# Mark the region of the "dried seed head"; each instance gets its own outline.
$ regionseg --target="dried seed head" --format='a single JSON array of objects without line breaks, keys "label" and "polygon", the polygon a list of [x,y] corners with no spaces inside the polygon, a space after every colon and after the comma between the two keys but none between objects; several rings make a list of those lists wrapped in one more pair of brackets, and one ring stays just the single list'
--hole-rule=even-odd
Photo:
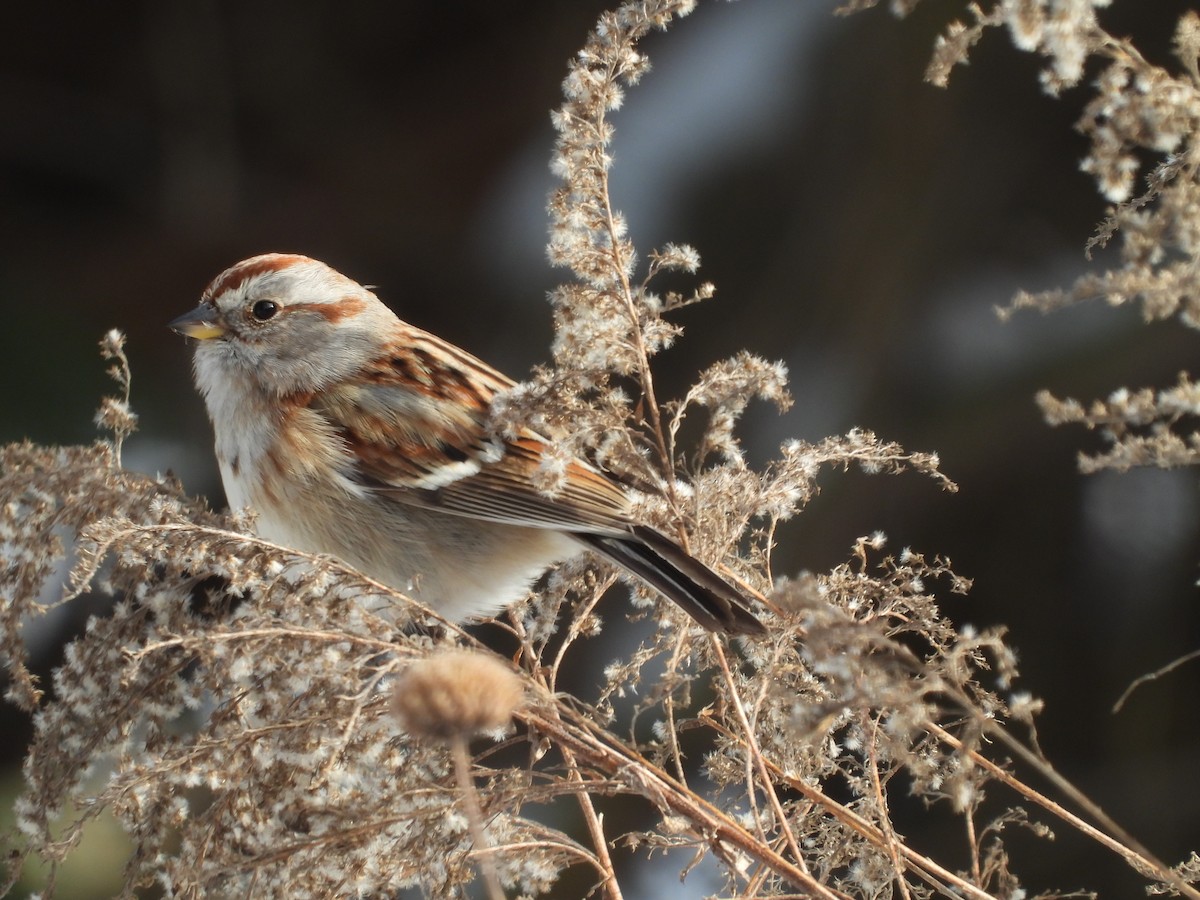
[{"label": "dried seed head", "polygon": [[396,680],[393,696],[393,710],[402,727],[415,736],[444,740],[454,737],[469,737],[481,731],[498,728],[506,724],[523,700],[523,687],[517,675],[496,659],[472,651],[452,650],[414,663]]}]

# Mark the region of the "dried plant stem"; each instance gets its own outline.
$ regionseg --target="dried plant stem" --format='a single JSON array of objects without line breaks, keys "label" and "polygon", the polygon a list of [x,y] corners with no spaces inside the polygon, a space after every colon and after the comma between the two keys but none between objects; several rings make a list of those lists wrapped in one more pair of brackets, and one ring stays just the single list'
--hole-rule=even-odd
[{"label": "dried plant stem", "polygon": [[[605,895],[614,900],[624,900],[618,883],[614,866],[608,850],[607,841],[604,835],[602,817],[597,813],[590,794],[587,790],[580,790],[577,794],[577,799],[590,835],[603,880],[602,885]],[[579,770],[575,757],[565,746],[561,751],[569,773],[569,780],[578,784],[583,784],[584,780]]]},{"label": "dried plant stem", "polygon": [[[165,523],[145,524],[129,521],[120,523],[120,528],[112,528],[104,541],[96,545],[92,552],[95,558],[94,566],[73,573],[73,580],[80,571],[86,576],[84,583],[78,584],[73,596],[87,589],[89,581],[114,545],[133,543],[135,539],[169,539],[173,534],[183,539],[207,538],[241,548],[253,547],[283,558],[303,560],[312,566],[314,573],[326,570],[351,577],[389,600],[407,603],[450,633],[470,643],[471,638],[460,623],[450,621],[432,609],[416,601],[392,587],[357,570],[331,556],[296,550],[251,534],[193,523]],[[343,639],[354,639],[353,635],[343,635]]]},{"label": "dried plant stem", "polygon": [[1182,656],[1152,672],[1143,675],[1137,678],[1125,689],[1112,708],[1114,714],[1119,713],[1125,703],[1134,691],[1143,684],[1157,679],[1183,665],[1195,659],[1200,658],[1200,650],[1196,650]]},{"label": "dried plant stem", "polygon": [[1108,829],[1114,837],[1097,828],[1015,777],[976,751],[968,748],[959,740],[936,723],[930,722],[926,726],[929,731],[956,751],[965,752],[971,760],[1008,787],[1050,812],[1072,827],[1096,841],[1124,859],[1139,873],[1151,873],[1164,883],[1169,884],[1184,896],[1200,900],[1200,892],[1175,873],[1066,779],[1043,759],[1028,749],[1003,728],[991,722],[983,723],[987,733],[1003,744]]},{"label": "dried plant stem", "polygon": [[[830,815],[879,848],[887,850],[889,846],[887,837],[880,828],[803,780],[788,776],[767,758],[765,764],[772,778],[778,780],[799,793],[815,805],[827,811]],[[936,861],[905,844],[899,844],[896,848],[907,863],[946,896],[957,897],[961,894],[979,900],[997,900],[994,896],[939,865]],[[712,718],[706,718],[705,722],[728,738],[735,738],[734,734]]]},{"label": "dried plant stem", "polygon": [[[750,789],[746,792],[749,807],[762,839],[766,840],[765,828],[756,795],[756,791]],[[755,781],[755,772],[756,762],[751,753],[744,753],[745,778],[747,785],[753,785]],[[760,686],[758,694],[754,699],[753,710],[753,718],[757,719],[762,703],[765,698],[769,685],[764,681]]]},{"label": "dried plant stem", "polygon": [[[875,793],[876,802],[882,814],[880,818],[882,831],[887,841],[887,849],[895,869],[894,879],[904,900],[913,900],[905,877],[905,866],[898,849],[901,844],[891,824],[891,818],[886,795],[880,776],[876,749],[877,743],[875,739],[879,726],[879,719],[876,715],[871,718],[870,729],[873,739],[868,745],[869,774]],[[977,884],[981,879],[977,868],[973,875]]]},{"label": "dried plant stem", "polygon": [[675,468],[671,452],[663,429],[661,413],[654,388],[653,375],[638,319],[638,314],[629,280],[618,247],[615,222],[608,194],[606,175],[604,195],[605,212],[613,244],[614,265],[619,273],[622,297],[633,326],[632,332],[639,364],[639,378],[643,391],[642,398],[645,405],[650,426],[653,432],[662,467],[662,473],[673,507],[675,498],[672,488]]},{"label": "dried plant stem", "polygon": [[109,368],[109,374],[122,389],[122,395],[119,401],[115,402],[110,398],[105,401],[97,418],[97,424],[109,429],[112,433],[111,444],[115,465],[120,468],[124,441],[136,428],[136,419],[130,408],[131,390],[131,370],[128,358],[124,351],[125,335],[116,329],[109,331],[100,342],[101,352],[106,359],[115,360],[114,365]]},{"label": "dried plant stem", "polygon": [[616,742],[613,737],[587,718],[569,711],[564,718],[562,707],[532,708],[517,713],[517,717],[552,740],[555,745],[619,782],[624,788],[648,799],[660,809],[682,817],[692,823],[697,834],[703,835],[714,851],[736,869],[735,850],[766,867],[780,877],[822,898],[847,898],[845,894],[831,890],[748,832],[725,812],[680,785],[670,776],[632,749]]},{"label": "dried plant stem", "polygon": [[394,673],[401,661],[397,658],[393,658],[368,679],[362,689],[354,697],[354,703],[334,749],[328,755],[327,759],[316,776],[315,782],[323,782],[329,778],[332,771],[342,760],[342,755],[350,744],[365,707],[374,699],[382,701],[382,696],[378,695],[377,688],[384,679]]},{"label": "dried plant stem", "polygon": [[215,643],[238,642],[266,639],[273,640],[284,638],[293,638],[302,640],[352,644],[364,647],[373,654],[397,652],[396,644],[341,632],[291,627],[272,627],[268,628],[241,629],[225,632],[212,632],[192,637],[175,637],[151,643],[128,655],[130,660],[139,661],[145,657],[171,649],[185,649],[211,645]]},{"label": "dried plant stem", "polygon": [[[567,69],[553,165],[565,182],[551,197],[551,260],[575,272],[552,296],[557,322],[553,362],[493,409],[497,431],[535,429],[642,489],[632,510],[709,559],[726,556],[719,571],[766,607],[770,637],[732,648],[693,629],[664,629],[605,664],[596,708],[557,693],[560,678],[579,662],[594,663],[595,605],[613,582],[569,563],[548,581],[541,601],[509,617],[519,666],[453,645],[479,645],[457,625],[327,557],[296,552],[242,533],[246,517],[217,515],[170,479],[138,476],[120,469],[121,441],[135,429],[123,336],[112,331],[101,344],[122,391],[105,400],[96,421],[114,437],[93,447],[40,448],[27,443],[0,448],[0,663],[9,671],[9,697],[36,717],[23,794],[14,802],[21,839],[0,889],[12,888],[24,859],[38,854],[50,865],[46,894],[85,824],[108,810],[134,840],[123,893],[157,882],[172,896],[461,895],[551,895],[566,866],[585,866],[597,897],[624,900],[611,851],[624,837],[642,848],[696,849],[684,876],[706,855],[720,864],[731,893],[747,897],[940,897],[985,900],[1023,895],[999,831],[1026,811],[982,819],[982,785],[1014,791],[1019,803],[1100,843],[1161,890],[1198,900],[1196,856],[1172,871],[1050,767],[1029,721],[1041,703],[1009,692],[1017,663],[1001,632],[958,629],[942,614],[933,581],[965,593],[967,580],[914,550],[883,558],[884,535],[860,538],[849,560],[828,572],[775,579],[770,557],[777,524],[804,510],[822,467],[922,472],[954,491],[933,454],[914,454],[860,429],[816,443],[790,441],[759,471],[747,463],[736,428],[749,402],[789,403],[786,368],[743,351],[706,369],[682,398],[657,398],[652,360],[683,331],[662,314],[713,295],[711,284],[660,299],[650,281],[663,271],[695,272],[700,254],[675,243],[640,258],[610,197],[612,112],[649,66],[637,42],[692,9],[695,0],[626,0],[602,17]],[[1104,65],[1081,125],[1094,147],[1085,163],[1115,207],[1090,247],[1125,232],[1121,269],[1012,304],[1048,309],[1101,296],[1197,327],[1200,187],[1194,157],[1200,106],[1200,13],[1181,16],[1174,46],[1183,70],[1156,67],[1100,27],[1097,1],[972,4],[939,44],[931,78],[964,60],[984,29],[1006,26],[1019,46],[1045,56],[1044,85],[1060,91]],[[1200,386],[1184,373],[1170,389],[1119,392],[1090,406],[1045,395],[1038,400],[1051,423],[1086,423],[1114,446],[1087,467],[1196,464]],[[26,663],[25,622],[50,610],[43,590],[75,556],[63,604],[96,587],[116,600],[70,647],[44,694]],[[890,807],[903,782],[928,801],[958,796],[970,852],[962,872],[949,871],[895,829]],[[496,747],[499,769],[469,755],[469,736],[506,725],[516,707],[531,745],[526,772],[503,765],[521,734]],[[635,797],[657,818],[648,837],[607,809],[609,797]],[[529,805],[580,808],[571,834],[523,815]],[[685,416],[705,408],[704,434],[692,448],[680,444]],[[1129,199],[1146,154],[1163,155],[1142,197]],[[102,768],[117,774],[97,789],[82,774]],[[691,686],[702,684],[713,700],[697,711]],[[653,738],[639,739],[641,717],[654,715]],[[753,553],[735,563],[729,556],[749,537]],[[390,680],[393,716],[379,713]],[[699,737],[704,762],[684,757]]]},{"label": "dried plant stem", "polygon": [[[670,757],[675,768],[675,778],[687,789],[687,778],[681,749],[679,744],[674,691],[668,691],[663,702],[663,709],[667,725],[667,734],[669,742]],[[667,671],[673,673],[677,671],[684,653],[685,638],[681,632],[676,638],[673,645],[670,659],[667,664]]]},{"label": "dried plant stem", "polygon": [[505,900],[505,893],[500,881],[494,859],[489,851],[492,849],[484,828],[482,812],[471,771],[471,762],[466,739],[461,735],[455,735],[450,739],[449,744],[456,780],[461,796],[474,848],[472,855],[475,859],[484,883],[489,900]]},{"label": "dried plant stem", "polygon": [[[551,689],[557,684],[558,676],[568,650],[583,632],[584,625],[597,605],[617,579],[615,574],[596,586],[588,601],[577,608],[568,625],[568,631],[561,644],[549,669],[546,680]],[[530,646],[527,651],[531,660],[535,660],[540,657]]]},{"label": "dried plant stem", "polygon": [[[726,682],[731,700],[740,726],[742,730],[745,750],[757,770],[762,788],[771,806],[783,839],[799,867],[807,874],[807,867],[795,836],[788,823],[788,818],[780,802],[772,780],[769,775],[763,755],[754,736],[754,730],[747,716],[735,684],[721,640],[715,635],[710,635],[710,640],[714,653]],[[751,786],[755,782],[750,780]]]},{"label": "dried plant stem", "polygon": [[974,810],[968,809],[965,813],[964,817],[971,860],[971,873],[976,884],[982,881],[982,873],[978,838],[974,820]]},{"label": "dried plant stem", "polygon": [[[630,333],[634,342],[638,368],[638,379],[642,387],[642,398],[654,437],[667,497],[673,509],[677,507],[677,499],[674,491],[675,469],[672,451],[664,432],[661,411],[657,400],[649,357],[643,336],[643,329],[628,274],[629,263],[622,251],[621,231],[611,202],[608,167],[603,167],[600,175],[598,196],[603,208],[603,216],[608,236],[613,268],[620,285],[620,293],[630,320]],[[606,109],[600,105],[593,125],[597,134],[602,134],[605,128]],[[615,82],[617,75],[617,64],[613,61],[607,68],[605,80],[609,83]]]},{"label": "dried plant stem", "polygon": [[387,827],[412,821],[412,814],[407,814],[369,820],[356,825],[337,829],[321,835],[285,844],[268,853],[263,853],[245,861],[243,866],[245,870],[265,868],[273,864],[287,861],[297,856],[303,851],[321,848],[332,848],[348,844],[365,842]]}]

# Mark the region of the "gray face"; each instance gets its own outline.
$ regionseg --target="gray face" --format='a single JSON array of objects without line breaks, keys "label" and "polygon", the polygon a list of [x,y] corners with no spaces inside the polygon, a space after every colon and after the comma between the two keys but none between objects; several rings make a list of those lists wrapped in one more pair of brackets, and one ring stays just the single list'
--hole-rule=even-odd
[{"label": "gray face", "polygon": [[205,293],[199,308],[171,324],[177,330],[198,339],[195,367],[210,378],[224,376],[254,384],[267,394],[277,396],[314,391],[352,376],[379,353],[396,319],[370,292],[321,263],[298,257],[268,256],[242,262],[217,278]]}]

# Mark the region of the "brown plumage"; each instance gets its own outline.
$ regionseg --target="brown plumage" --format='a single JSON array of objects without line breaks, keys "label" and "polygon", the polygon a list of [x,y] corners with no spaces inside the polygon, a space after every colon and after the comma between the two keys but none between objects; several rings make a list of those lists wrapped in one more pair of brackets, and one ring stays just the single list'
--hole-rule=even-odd
[{"label": "brown plumage", "polygon": [[568,462],[562,489],[550,497],[536,489],[534,477],[546,447],[545,439],[529,430],[506,442],[487,428],[490,402],[513,382],[464,351],[402,321],[366,289],[320,262],[296,255],[268,254],[244,261],[220,274],[204,293],[200,307],[170,323],[177,332],[196,338],[195,375],[214,427],[218,460],[231,507],[251,506],[258,514],[257,528],[265,537],[302,550],[334,554],[455,619],[495,612],[520,598],[547,567],[588,548],[650,584],[707,628],[742,634],[764,631],[738,591],[664,535],[631,519],[626,491],[582,459]]}]

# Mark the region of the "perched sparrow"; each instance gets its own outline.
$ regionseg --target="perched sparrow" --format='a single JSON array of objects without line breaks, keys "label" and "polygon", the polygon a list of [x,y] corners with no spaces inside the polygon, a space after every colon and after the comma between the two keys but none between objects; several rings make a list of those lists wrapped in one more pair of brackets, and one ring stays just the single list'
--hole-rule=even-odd
[{"label": "perched sparrow", "polygon": [[564,489],[552,497],[539,492],[532,480],[547,442],[532,431],[505,441],[488,430],[489,401],[513,382],[462,350],[397,318],[373,293],[324,264],[299,255],[267,254],[243,261],[219,275],[205,290],[198,308],[170,322],[171,329],[197,340],[193,370],[215,431],[217,458],[231,508],[252,507],[262,537],[305,551],[334,554],[369,575],[416,596],[452,620],[492,613],[521,598],[535,579],[551,565],[589,549],[623,567],[678,604],[707,629],[747,634],[764,631],[736,590],[664,535],[628,518],[629,501],[623,489],[583,460],[569,462]]}]

